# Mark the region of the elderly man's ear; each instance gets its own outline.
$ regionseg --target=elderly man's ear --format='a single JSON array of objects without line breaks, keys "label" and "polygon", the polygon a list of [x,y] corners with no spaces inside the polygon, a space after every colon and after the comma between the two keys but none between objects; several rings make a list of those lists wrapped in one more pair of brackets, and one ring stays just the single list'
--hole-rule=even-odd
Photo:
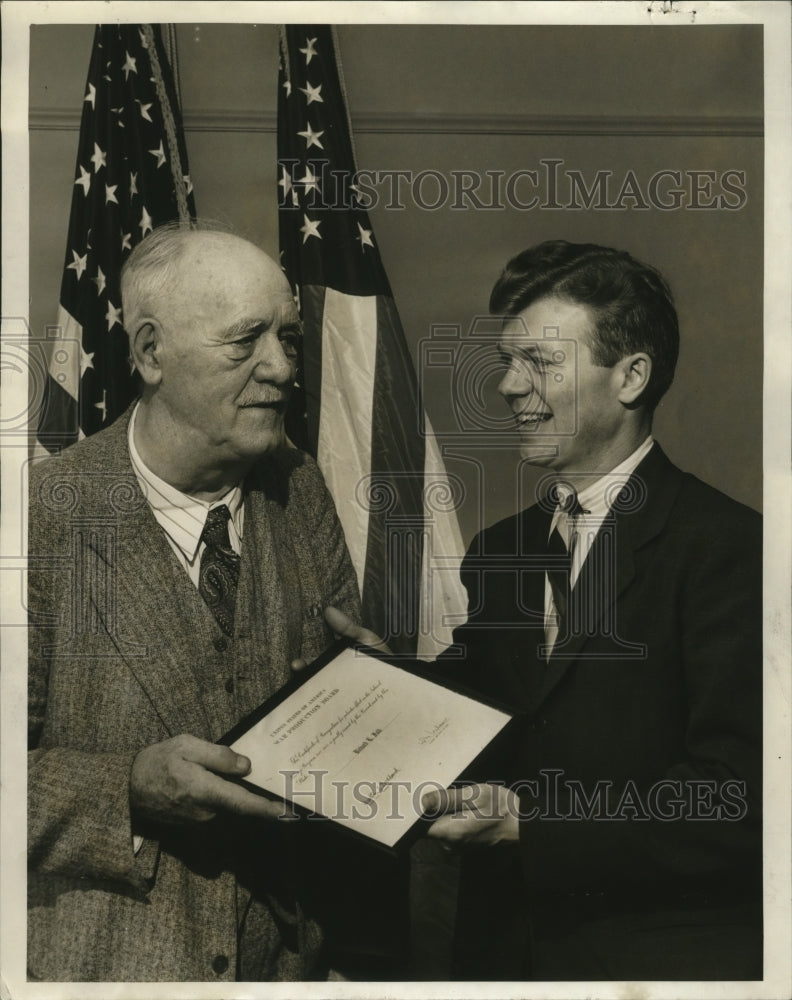
[{"label": "elderly man's ear", "polygon": [[145,383],[152,386],[158,385],[162,377],[162,372],[160,362],[160,353],[162,341],[162,330],[157,320],[148,318],[140,321],[134,333],[130,339],[130,347],[131,355],[137,369]]}]

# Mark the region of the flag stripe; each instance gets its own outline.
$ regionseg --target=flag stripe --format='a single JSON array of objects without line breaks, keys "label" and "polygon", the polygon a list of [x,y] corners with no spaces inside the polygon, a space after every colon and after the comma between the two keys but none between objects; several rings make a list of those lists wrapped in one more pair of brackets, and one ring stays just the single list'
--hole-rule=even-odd
[{"label": "flag stripe", "polygon": [[300,299],[305,336],[298,379],[302,395],[301,400],[297,390],[287,417],[287,431],[294,442],[317,458],[322,399],[322,336],[318,332],[323,330],[323,314],[325,302],[325,287],[321,285],[308,285],[300,290]]},{"label": "flag stripe", "polygon": [[47,381],[46,394],[42,409],[50,415],[52,430],[40,429],[38,435],[39,444],[50,453],[55,453],[78,441],[78,401],[54,379],[50,376]]},{"label": "flag stripe", "polygon": [[359,586],[363,589],[366,562],[369,515],[366,503],[361,501],[361,491],[365,490],[370,467],[374,378],[377,343],[370,332],[376,325],[377,298],[349,296],[328,288],[325,293],[322,327],[322,402],[317,457],[334,500],[358,577]]},{"label": "flag stripe", "polygon": [[464,547],[455,512],[464,495],[464,486],[459,480],[449,477],[428,417],[425,416],[426,447],[423,490],[425,539],[422,553],[421,576],[422,584],[417,654],[420,659],[433,659],[449,645],[453,629],[466,621],[467,595],[461,581],[460,572],[461,560]]},{"label": "flag stripe", "polygon": [[364,608],[387,609],[384,625],[387,640],[397,652],[415,651],[419,622],[420,580],[423,543],[423,498],[424,442],[419,429],[419,405],[416,380],[396,309],[391,299],[378,296],[376,322],[377,340],[370,459],[372,492],[377,491],[368,524],[367,563],[362,592]]}]

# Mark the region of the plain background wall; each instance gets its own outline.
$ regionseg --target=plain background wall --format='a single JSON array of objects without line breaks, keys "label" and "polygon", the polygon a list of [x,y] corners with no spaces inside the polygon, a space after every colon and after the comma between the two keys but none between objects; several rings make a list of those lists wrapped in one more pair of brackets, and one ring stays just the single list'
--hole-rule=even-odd
[{"label": "plain background wall", "polygon": [[[615,194],[630,169],[644,188],[658,170],[744,171],[746,200],[738,210],[480,210],[451,208],[451,199],[433,212],[423,209],[407,194],[402,211],[380,204],[369,213],[407,336],[418,363],[421,343],[438,324],[468,330],[474,317],[485,312],[490,289],[509,256],[542,239],[561,238],[620,246],[660,268],[674,290],[681,321],[682,347],[676,382],[658,410],[654,432],[673,461],[757,509],[762,500],[762,52],[761,27],[385,26],[346,25],[338,29],[359,169],[438,171],[450,180],[452,170],[540,170],[540,160],[557,159],[591,183],[599,170],[612,170]],[[277,30],[273,25],[179,25],[177,30],[187,146],[199,215],[227,221],[277,257],[275,113],[277,90]],[[75,165],[78,129],[93,34],[92,25],[46,25],[31,28],[30,324],[38,337],[56,318]],[[522,468],[506,424],[501,448],[456,444],[447,466],[464,480],[467,493],[460,517],[464,537],[531,500],[535,474]],[[434,372],[426,407],[442,441],[452,425],[452,378]],[[483,407],[494,416],[505,413],[490,377],[484,386]],[[434,198],[435,187],[428,181],[423,194]]]}]

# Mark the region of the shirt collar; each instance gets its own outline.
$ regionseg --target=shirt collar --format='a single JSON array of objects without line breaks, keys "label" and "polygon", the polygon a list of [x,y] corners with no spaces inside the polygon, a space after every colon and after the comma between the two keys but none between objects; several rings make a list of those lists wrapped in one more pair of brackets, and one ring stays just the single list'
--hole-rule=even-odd
[{"label": "shirt collar", "polygon": [[577,495],[580,505],[594,517],[604,518],[615,501],[620,487],[626,483],[635,470],[651,449],[654,443],[653,437],[649,435],[638,448],[623,461],[608,473],[589,485]]},{"label": "shirt collar", "polygon": [[[650,434],[635,451],[608,473],[602,476],[578,492],[578,502],[586,513],[587,518],[602,520],[608,513],[615,500],[621,486],[625,484],[638,466],[652,448],[654,440]],[[560,504],[572,490],[562,481],[556,487],[556,493]],[[556,508],[550,530],[557,524],[561,512]]]},{"label": "shirt collar", "polygon": [[128,427],[128,443],[131,461],[142,491],[161,526],[190,562],[195,559],[208,511],[223,504],[228,507],[233,521],[241,538],[241,512],[243,504],[242,488],[238,484],[222,497],[210,502],[201,500],[180,491],[160,478],[145,465],[134,443],[134,430],[138,404],[133,411]]}]

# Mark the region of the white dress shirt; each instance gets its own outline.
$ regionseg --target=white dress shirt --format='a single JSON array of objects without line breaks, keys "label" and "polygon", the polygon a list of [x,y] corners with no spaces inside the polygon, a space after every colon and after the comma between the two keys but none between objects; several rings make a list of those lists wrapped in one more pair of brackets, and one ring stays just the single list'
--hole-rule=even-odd
[{"label": "white dress shirt", "polygon": [[[592,481],[578,492],[578,502],[585,512],[571,517],[557,508],[551,522],[548,538],[557,527],[571,554],[570,589],[574,588],[583,565],[597,534],[621,489],[650,450],[654,442],[650,434],[637,449],[615,468],[605,475],[591,474]],[[545,573],[545,640],[548,647],[548,657],[558,636],[558,620],[549,579]],[[563,501],[570,491],[559,483],[558,490],[559,501]]]},{"label": "white dress shirt", "polygon": [[136,448],[134,441],[134,430],[137,411],[137,405],[129,422],[128,439],[131,462],[142,491],[151,508],[155,518],[163,529],[174,552],[196,588],[199,584],[200,560],[205,545],[201,541],[201,536],[209,511],[224,504],[228,507],[231,517],[228,523],[230,544],[236,553],[241,555],[241,544],[244,522],[244,506],[241,486],[235,486],[219,499],[210,502],[197,499],[180,491],[160,478],[145,465]]}]

